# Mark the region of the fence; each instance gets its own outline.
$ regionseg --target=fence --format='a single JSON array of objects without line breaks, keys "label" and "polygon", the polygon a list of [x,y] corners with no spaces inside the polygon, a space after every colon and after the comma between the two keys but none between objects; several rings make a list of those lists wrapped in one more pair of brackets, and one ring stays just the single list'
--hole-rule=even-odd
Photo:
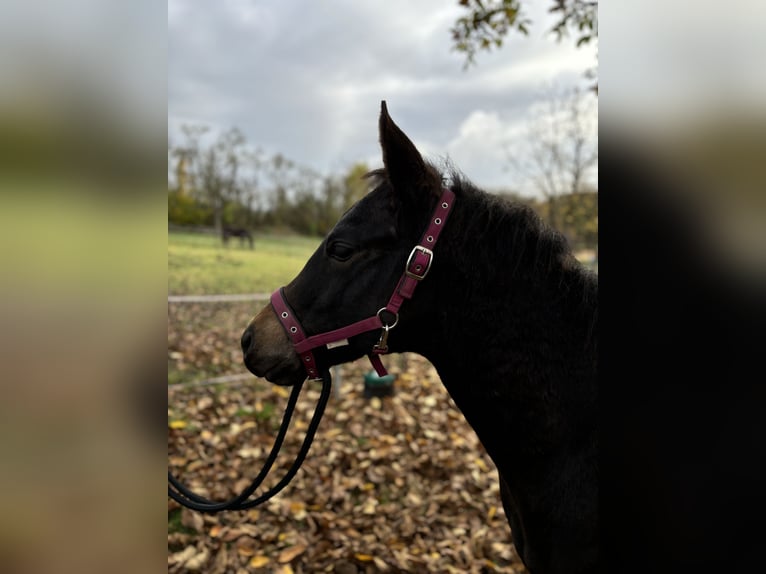
[{"label": "fence", "polygon": [[[248,294],[178,295],[168,295],[168,387],[222,385],[254,380],[254,375],[244,370],[239,347],[239,338],[247,323],[258,309],[242,303],[265,303],[270,300],[270,293],[252,293]],[[335,383],[333,387],[336,397],[339,392],[342,372],[338,366],[331,369]],[[405,353],[392,360],[400,369],[406,368],[407,359]],[[198,374],[195,378],[188,379],[189,372]]]}]

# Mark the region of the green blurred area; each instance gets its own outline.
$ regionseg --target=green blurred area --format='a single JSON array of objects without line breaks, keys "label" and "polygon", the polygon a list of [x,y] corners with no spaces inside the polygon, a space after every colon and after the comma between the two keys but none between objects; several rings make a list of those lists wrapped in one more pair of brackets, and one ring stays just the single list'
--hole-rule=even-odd
[{"label": "green blurred area", "polygon": [[[128,10],[111,3],[69,3],[65,6],[38,6],[35,2],[0,7],[0,325],[0,455],[3,461],[0,473],[0,563],[4,572],[83,574],[112,571],[147,572],[163,568],[163,474],[165,458],[161,445],[163,397],[152,388],[164,389],[164,317],[167,289],[166,147],[164,60],[165,42]],[[159,110],[151,107],[151,92],[160,89]],[[157,73],[162,81],[154,84],[138,77]],[[157,5],[159,23],[165,29],[165,7]],[[133,10],[150,9],[148,4],[138,3]],[[133,36],[141,49],[129,44]]]},{"label": "green blurred area", "polygon": [[216,294],[269,293],[278,287],[287,283],[298,274],[310,256],[320,243],[321,238],[292,235],[276,235],[254,234],[254,249],[244,246],[234,237],[226,247],[218,236],[211,234],[183,232],[169,232],[168,237],[168,250],[167,261],[169,294]]},{"label": "green blurred area", "polygon": [[38,293],[43,296],[64,293],[77,294],[81,297],[106,298],[144,296],[149,288],[164,289],[166,232],[162,199],[158,202],[142,190],[139,201],[116,201],[104,196],[66,189],[66,185],[54,189],[48,183],[34,186],[26,185],[24,192],[5,196],[0,204],[0,241],[4,247],[0,255],[0,264],[6,271],[2,290],[19,295]]}]

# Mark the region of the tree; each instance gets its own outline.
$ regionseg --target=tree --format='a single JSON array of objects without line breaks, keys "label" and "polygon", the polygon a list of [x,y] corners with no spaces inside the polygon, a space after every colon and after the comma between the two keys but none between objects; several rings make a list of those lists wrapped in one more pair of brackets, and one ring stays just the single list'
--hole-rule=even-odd
[{"label": "tree", "polygon": [[199,175],[201,187],[213,211],[214,225],[217,233],[222,233],[224,210],[228,201],[240,202],[241,189],[239,185],[238,176],[245,139],[244,135],[237,128],[233,128],[221,134],[215,144],[209,147],[202,156]]},{"label": "tree", "polygon": [[176,173],[178,189],[182,194],[191,192],[206,204],[212,212],[215,231],[220,234],[222,230],[226,207],[229,202],[242,203],[243,188],[240,181],[240,168],[245,158],[246,148],[246,139],[240,130],[232,128],[220,135],[214,143],[204,148],[201,144],[201,139],[210,129],[204,126],[182,126],[185,142],[174,150],[173,155],[178,158]]},{"label": "tree", "polygon": [[[523,145],[509,154],[511,164],[529,177],[547,203],[547,218],[552,227],[562,228],[570,218],[568,212],[577,202],[580,194],[589,186],[588,177],[598,163],[598,151],[593,114],[589,113],[594,103],[593,98],[576,89],[570,92],[558,93],[550,89],[547,94],[544,102],[533,111]],[[572,196],[560,210],[558,203],[559,198],[567,193]]]},{"label": "tree", "polygon": [[[469,11],[468,15],[459,18],[451,29],[454,49],[466,55],[465,67],[474,64],[477,51],[482,50],[488,51],[502,47],[505,37],[511,29],[527,36],[532,21],[524,15],[522,0],[459,0],[458,4]],[[558,19],[550,31],[559,42],[573,31],[576,36],[576,46],[579,47],[598,39],[598,2],[589,0],[551,0],[552,4],[548,12],[557,14]],[[595,81],[592,88],[596,93],[598,88],[596,67],[585,72],[587,76]]]},{"label": "tree", "polygon": [[181,128],[185,140],[183,144],[178,146],[172,146],[169,142],[169,147],[170,155],[177,159],[175,170],[176,184],[176,189],[180,195],[189,195],[195,191],[194,171],[199,160],[200,148],[200,139],[209,129],[204,126],[196,126],[184,125]]},{"label": "tree", "polygon": [[366,194],[369,187],[369,184],[365,177],[370,170],[366,163],[355,163],[349,170],[343,179],[343,183],[345,190],[343,200],[343,211],[349,208]]}]

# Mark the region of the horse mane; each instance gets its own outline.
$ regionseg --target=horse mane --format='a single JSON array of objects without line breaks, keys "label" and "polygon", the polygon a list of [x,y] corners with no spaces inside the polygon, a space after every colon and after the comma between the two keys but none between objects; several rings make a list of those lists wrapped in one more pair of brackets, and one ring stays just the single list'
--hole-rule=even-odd
[{"label": "horse mane", "polygon": [[464,259],[464,263],[472,269],[485,270],[492,275],[493,284],[503,285],[523,275],[531,279],[550,279],[551,275],[561,279],[565,276],[580,275],[585,283],[593,283],[596,275],[577,261],[568,242],[563,234],[546,224],[537,212],[528,205],[503,196],[488,193],[478,188],[457,169],[449,165],[447,181],[451,181],[450,188],[459,200],[468,204],[469,208],[457,210],[451,223],[460,229],[463,240],[471,241],[484,248],[476,250],[468,249],[455,250],[455,255]]},{"label": "horse mane", "polygon": [[[522,278],[537,282],[547,281],[582,292],[583,298],[581,302],[587,306],[595,305],[597,294],[597,275],[578,262],[563,234],[546,224],[536,211],[526,204],[498,195],[488,193],[478,188],[448,160],[443,160],[444,167],[440,169],[431,162],[426,165],[443,182],[447,182],[459,201],[469,203],[469,208],[455,210],[451,216],[451,225],[460,228],[460,241],[469,246],[473,244],[477,249],[463,248],[453,250],[456,262],[462,270],[481,275],[476,281],[503,289]],[[370,190],[388,182],[385,168],[368,171],[363,177],[370,180]]]}]

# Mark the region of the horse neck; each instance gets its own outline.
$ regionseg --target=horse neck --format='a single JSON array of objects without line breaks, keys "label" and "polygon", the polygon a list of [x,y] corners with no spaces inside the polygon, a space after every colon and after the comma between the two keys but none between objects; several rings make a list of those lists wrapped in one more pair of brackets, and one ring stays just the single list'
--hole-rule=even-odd
[{"label": "horse neck", "polygon": [[[596,280],[582,269],[558,238],[542,225],[532,212],[523,208],[510,209],[482,196],[459,199],[436,255],[438,261],[424,286],[422,299],[429,302],[421,313],[419,332],[411,342],[413,349],[427,357],[435,366],[443,382],[500,469],[506,463],[511,443],[515,457],[551,451],[592,432],[596,416],[595,360]],[[417,306],[420,294],[412,302]]]}]

